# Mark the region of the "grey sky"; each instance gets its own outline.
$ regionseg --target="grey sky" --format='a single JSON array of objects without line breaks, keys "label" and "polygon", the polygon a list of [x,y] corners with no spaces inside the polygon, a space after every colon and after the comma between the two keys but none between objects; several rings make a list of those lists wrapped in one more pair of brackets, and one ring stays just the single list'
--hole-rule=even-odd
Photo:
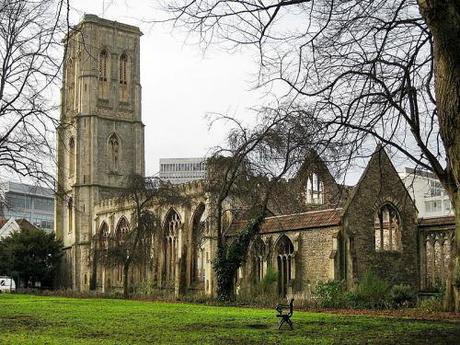
[{"label": "grey sky", "polygon": [[[250,116],[248,108],[260,103],[259,92],[249,91],[257,67],[250,52],[231,54],[214,47],[203,56],[203,52],[198,46],[186,41],[186,35],[178,30],[171,31],[171,27],[167,25],[150,25],[142,20],[157,19],[164,15],[158,9],[157,1],[141,0],[121,1],[106,1],[106,8],[104,18],[139,26],[144,34],[141,39],[141,72],[143,121],[145,125],[145,145],[146,175],[155,174],[158,170],[158,158],[163,157],[189,157],[206,155],[209,148],[219,143],[225,133],[223,125],[209,132],[208,121],[205,117],[207,113],[228,113],[242,117]],[[102,16],[102,0],[73,0],[72,22],[77,23],[86,12]]]}]

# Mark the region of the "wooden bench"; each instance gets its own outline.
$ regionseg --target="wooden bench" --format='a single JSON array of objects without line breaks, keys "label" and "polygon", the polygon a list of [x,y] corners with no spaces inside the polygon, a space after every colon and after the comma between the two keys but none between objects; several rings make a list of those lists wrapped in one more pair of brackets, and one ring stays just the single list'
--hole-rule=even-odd
[{"label": "wooden bench", "polygon": [[277,304],[275,308],[278,313],[276,316],[279,320],[279,325],[278,329],[281,329],[281,327],[284,323],[288,324],[291,330],[293,329],[293,324],[291,320],[289,319],[292,317],[293,313],[293,305],[294,299],[290,299],[290,301],[289,305],[285,305]]}]

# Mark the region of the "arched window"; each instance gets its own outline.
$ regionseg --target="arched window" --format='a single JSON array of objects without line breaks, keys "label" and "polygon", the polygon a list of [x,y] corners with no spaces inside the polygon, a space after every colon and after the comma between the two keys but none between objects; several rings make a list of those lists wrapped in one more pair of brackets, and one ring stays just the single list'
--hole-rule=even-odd
[{"label": "arched window", "polygon": [[402,249],[401,240],[401,225],[398,211],[395,207],[389,204],[385,204],[379,209],[375,215],[374,220],[375,248],[376,251],[399,251]]},{"label": "arched window", "polygon": [[197,207],[193,215],[192,222],[192,235],[191,252],[192,254],[191,258],[190,281],[192,284],[197,283],[203,285],[199,287],[204,288],[204,280],[205,276],[204,271],[204,258],[203,237],[205,229],[205,221],[203,217],[205,206],[202,202]]},{"label": "arched window", "polygon": [[111,170],[115,172],[119,170],[119,166],[120,146],[120,141],[118,137],[114,132],[109,138],[108,145],[109,143],[109,150],[111,162]]},{"label": "arched window", "polygon": [[66,63],[66,73],[65,77],[66,81],[66,97],[65,95],[66,101],[66,106],[67,110],[72,110],[74,109],[75,87],[75,64],[73,59],[69,58]]},{"label": "arched window", "polygon": [[306,183],[305,190],[305,196],[307,204],[324,204],[324,193],[323,189],[324,189],[323,183],[320,178],[318,174],[313,173],[308,176]]},{"label": "arched window", "polygon": [[73,177],[75,174],[75,142],[73,137],[71,137],[69,141],[69,153],[68,158],[69,178]]},{"label": "arched window", "polygon": [[128,57],[125,52],[120,57],[119,76],[120,85],[121,84],[126,85],[128,82],[128,76],[127,72],[128,66]]},{"label": "arched window", "polygon": [[74,198],[70,197],[67,203],[68,222],[68,232],[69,234],[72,233],[73,225],[73,199]]},{"label": "arched window", "polygon": [[99,250],[104,250],[108,249],[108,244],[109,230],[108,226],[106,222],[102,222],[102,224],[101,224],[97,235],[97,239],[98,241],[97,246]]},{"label": "arched window", "polygon": [[253,242],[251,250],[252,272],[252,278],[256,283],[260,282],[263,278],[266,272],[265,264],[266,252],[265,245],[260,237]]},{"label": "arched window", "polygon": [[175,210],[170,209],[167,214],[165,219],[164,226],[164,260],[163,273],[165,277],[166,282],[172,282],[175,278],[176,270],[176,266],[178,246],[178,240],[179,230],[181,226],[181,221],[179,216]]},{"label": "arched window", "polygon": [[287,236],[283,235],[279,240],[276,246],[277,261],[278,273],[278,291],[279,295],[283,297],[286,296],[292,278],[293,266],[293,261],[294,249],[293,245],[291,241]]},{"label": "arched window", "polygon": [[102,81],[107,81],[108,73],[108,67],[107,69],[108,63],[108,55],[106,50],[105,49],[101,51],[99,57],[99,80]]},{"label": "arched window", "polygon": [[115,240],[116,244],[118,244],[122,243],[125,239],[130,230],[129,222],[127,220],[123,215],[119,220],[116,227],[115,234]]}]

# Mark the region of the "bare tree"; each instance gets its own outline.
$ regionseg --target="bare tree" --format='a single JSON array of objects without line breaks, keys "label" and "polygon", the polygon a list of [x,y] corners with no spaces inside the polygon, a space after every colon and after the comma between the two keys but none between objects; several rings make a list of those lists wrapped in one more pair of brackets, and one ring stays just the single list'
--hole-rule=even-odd
[{"label": "bare tree", "polygon": [[177,188],[169,183],[165,183],[158,178],[148,178],[138,175],[130,175],[128,179],[127,187],[117,196],[117,201],[120,207],[127,207],[131,212],[130,228],[119,232],[115,231],[109,238],[107,233],[100,232],[94,235],[92,255],[93,263],[92,289],[96,288],[97,270],[98,264],[109,268],[122,267],[123,273],[123,298],[129,298],[129,273],[133,264],[146,265],[151,259],[152,252],[155,236],[161,230],[160,219],[158,213],[162,205],[185,203],[186,199],[182,196]]},{"label": "bare tree", "polygon": [[53,154],[56,104],[51,101],[53,97],[52,92],[58,78],[62,59],[62,37],[67,28],[68,2],[60,0],[3,0],[0,4],[0,168],[20,176],[28,176],[45,181],[52,182],[50,170]]},{"label": "bare tree", "polygon": [[[221,119],[230,121],[236,126],[229,132],[226,148],[219,147],[208,161],[208,171],[209,195],[213,196],[213,225],[215,225],[217,238],[217,253],[213,263],[217,279],[217,294],[219,299],[230,300],[234,298],[234,287],[236,272],[245,260],[251,242],[258,233],[266,216],[270,214],[269,204],[282,178],[294,177],[312,150],[323,150],[329,147],[329,143],[324,143],[318,135],[316,123],[303,112],[284,112],[279,109],[264,108],[260,114],[260,123],[254,128],[250,129],[234,118],[222,116]],[[243,230],[229,227],[229,222],[242,221],[247,223]]]},{"label": "bare tree", "polygon": [[[440,1],[436,0],[348,0],[344,1],[324,0],[247,0],[243,1],[175,0],[165,4],[175,25],[198,32],[202,43],[223,42],[233,48],[251,44],[256,47],[260,57],[259,86],[280,82],[290,87],[286,96],[298,110],[313,104],[315,117],[322,122],[324,131],[332,138],[344,138],[355,147],[347,152],[363,152],[369,140],[376,140],[405,156],[417,166],[434,172],[445,188],[455,209],[456,223],[456,253],[446,293],[448,305],[459,309],[460,295],[460,140],[460,21],[460,6],[457,0]],[[451,292],[456,291],[454,301]]]}]

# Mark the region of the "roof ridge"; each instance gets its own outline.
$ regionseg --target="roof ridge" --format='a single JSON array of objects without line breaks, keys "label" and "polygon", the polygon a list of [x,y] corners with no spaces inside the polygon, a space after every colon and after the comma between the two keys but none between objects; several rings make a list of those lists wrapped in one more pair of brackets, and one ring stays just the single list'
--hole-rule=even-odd
[{"label": "roof ridge", "polygon": [[265,219],[281,218],[284,217],[297,215],[301,215],[319,213],[329,211],[340,211],[344,209],[342,207],[338,207],[336,208],[330,208],[322,210],[310,211],[301,212],[288,214],[279,215],[267,217]]}]

